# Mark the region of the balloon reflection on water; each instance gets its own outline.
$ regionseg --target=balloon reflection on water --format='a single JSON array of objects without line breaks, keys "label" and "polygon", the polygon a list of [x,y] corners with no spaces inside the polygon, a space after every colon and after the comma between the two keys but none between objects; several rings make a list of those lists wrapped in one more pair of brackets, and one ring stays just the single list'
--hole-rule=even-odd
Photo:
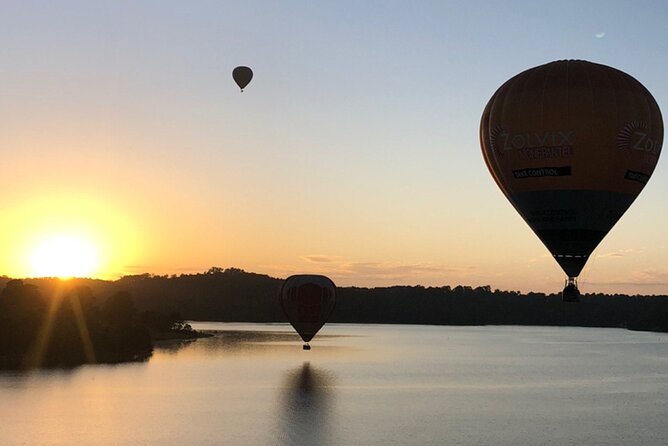
[{"label": "balloon reflection on water", "polygon": [[331,374],[311,366],[309,362],[304,362],[302,366],[295,370],[290,371],[286,376],[282,398],[282,410],[279,415],[281,424],[280,433],[280,444],[291,445],[323,445],[331,442],[328,421],[333,401],[332,389],[334,380]]}]

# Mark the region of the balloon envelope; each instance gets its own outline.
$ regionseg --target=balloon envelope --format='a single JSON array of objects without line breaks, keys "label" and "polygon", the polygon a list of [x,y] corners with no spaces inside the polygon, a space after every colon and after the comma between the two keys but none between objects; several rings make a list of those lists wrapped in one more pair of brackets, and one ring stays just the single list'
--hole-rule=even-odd
[{"label": "balloon envelope", "polygon": [[242,91],[250,82],[252,80],[253,74],[252,70],[248,67],[244,66],[239,66],[234,69],[232,75],[234,80],[239,87]]},{"label": "balloon envelope", "polygon": [[585,61],[565,60],[550,63],[527,70],[510,79],[498,89],[487,104],[481,120],[480,135],[483,157],[498,186],[523,218],[542,241],[569,277],[578,277],[591,253],[637,197],[651,176],[660,155],[663,136],[663,123],[658,105],[647,89],[634,78],[614,68]]},{"label": "balloon envelope", "polygon": [[321,275],[293,275],[285,280],[279,294],[279,301],[286,316],[304,342],[309,342],[326,322],[334,309],[336,297],[336,287],[330,279]]}]

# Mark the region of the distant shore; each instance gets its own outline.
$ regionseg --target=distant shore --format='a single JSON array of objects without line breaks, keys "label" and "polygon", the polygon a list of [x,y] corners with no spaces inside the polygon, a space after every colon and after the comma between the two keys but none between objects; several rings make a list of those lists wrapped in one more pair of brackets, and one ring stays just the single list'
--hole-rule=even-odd
[{"label": "distant shore", "polygon": [[[250,322],[288,322],[276,298],[283,279],[244,271],[237,268],[212,268],[204,273],[161,276],[146,274],[127,276],[117,280],[72,279],[65,282],[53,278],[18,280],[0,277],[0,287],[4,287],[0,301],[0,365],[17,362],[15,358],[27,355],[44,325],[48,307],[53,299],[73,299],[79,303],[86,321],[91,340],[87,350],[82,348],[80,330],[72,305],[62,305],[56,315],[61,322],[52,324],[58,336],[53,336],[40,366],[129,361],[144,357],[154,341],[200,338],[208,335],[190,332],[185,321]],[[488,286],[459,286],[426,287],[417,285],[369,288],[355,287],[337,287],[336,307],[328,323],[407,324],[456,326],[499,325],[598,327],[621,328],[637,331],[668,332],[668,296],[583,294],[580,303],[564,303],[560,294],[526,293],[493,289]]]}]

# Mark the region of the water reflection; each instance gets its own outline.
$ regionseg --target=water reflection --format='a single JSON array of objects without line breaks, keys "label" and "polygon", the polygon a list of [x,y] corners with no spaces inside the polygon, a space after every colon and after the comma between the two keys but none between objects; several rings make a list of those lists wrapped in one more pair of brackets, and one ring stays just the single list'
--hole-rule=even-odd
[{"label": "water reflection", "polygon": [[10,379],[18,381],[23,380],[28,380],[36,377],[38,378],[42,376],[49,377],[66,378],[70,376],[74,376],[83,370],[97,367],[109,369],[120,368],[128,366],[142,366],[147,364],[153,357],[153,351],[140,356],[138,356],[130,360],[118,362],[105,362],[70,365],[54,365],[38,367],[8,368],[0,368],[0,384],[5,379]]},{"label": "water reflection", "polygon": [[309,362],[304,362],[302,366],[287,375],[284,394],[282,400],[280,417],[281,423],[281,444],[288,445],[325,445],[330,443],[329,423],[332,401],[331,389],[333,380],[330,374],[312,367]]},{"label": "water reflection", "polygon": [[251,353],[257,353],[265,351],[275,351],[279,346],[294,349],[294,344],[299,343],[299,338],[296,334],[278,331],[262,331],[240,330],[227,330],[215,332],[213,337],[200,340],[193,347],[203,350],[221,352]]},{"label": "water reflection", "polygon": [[[267,354],[283,356],[288,353],[302,354],[301,341],[298,335],[294,332],[266,330],[257,331],[251,330],[221,330],[217,331],[208,331],[213,337],[185,341],[166,341],[156,345],[156,350],[167,355],[182,353],[189,355],[202,355],[210,357],[212,353],[219,354],[223,353],[240,354]],[[344,337],[340,335],[322,335],[317,339],[321,342],[314,347],[319,353],[326,352],[330,354],[347,350],[337,345],[326,345],[327,339]]]},{"label": "water reflection", "polygon": [[196,342],[199,339],[185,339],[181,340],[171,340],[155,341],[154,346],[155,350],[158,350],[162,353],[170,355],[174,355],[185,348]]}]

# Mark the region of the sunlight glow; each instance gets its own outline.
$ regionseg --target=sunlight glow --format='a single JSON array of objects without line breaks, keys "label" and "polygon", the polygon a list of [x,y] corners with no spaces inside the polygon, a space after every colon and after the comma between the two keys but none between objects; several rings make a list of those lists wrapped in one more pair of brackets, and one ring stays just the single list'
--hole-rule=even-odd
[{"label": "sunlight glow", "polygon": [[7,203],[4,212],[0,213],[0,260],[0,275],[17,278],[38,277],[86,277],[98,279],[115,279],[128,273],[127,265],[136,265],[139,249],[145,247],[146,243],[138,237],[137,227],[121,203],[116,203],[108,197],[86,196],[79,193],[67,192],[36,196],[30,191],[23,191],[24,199],[16,199]]},{"label": "sunlight glow", "polygon": [[30,254],[31,266],[31,275],[38,277],[57,277],[61,278],[82,277],[87,277],[95,272],[99,265],[99,253],[97,248],[90,240],[74,235],[59,234],[47,237],[40,241]]}]

